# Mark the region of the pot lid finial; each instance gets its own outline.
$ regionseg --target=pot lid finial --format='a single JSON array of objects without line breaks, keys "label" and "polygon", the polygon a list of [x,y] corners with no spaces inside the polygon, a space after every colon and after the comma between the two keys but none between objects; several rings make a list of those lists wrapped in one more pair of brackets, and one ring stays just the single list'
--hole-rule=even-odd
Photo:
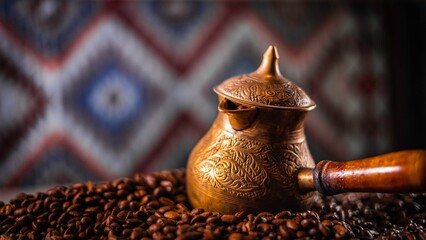
[{"label": "pot lid finial", "polygon": [[259,67],[256,71],[258,74],[263,75],[266,79],[270,78],[274,78],[281,75],[279,68],[279,56],[277,50],[278,49],[274,46],[270,45],[263,55],[263,59],[260,66]]}]

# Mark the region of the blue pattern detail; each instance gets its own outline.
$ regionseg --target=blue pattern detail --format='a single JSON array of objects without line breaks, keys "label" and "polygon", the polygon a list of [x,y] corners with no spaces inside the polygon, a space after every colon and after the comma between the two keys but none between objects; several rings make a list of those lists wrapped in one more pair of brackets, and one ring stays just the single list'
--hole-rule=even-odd
[{"label": "blue pattern detail", "polygon": [[171,14],[164,9],[170,8],[171,4],[167,2],[151,0],[148,4],[149,11],[155,18],[159,20],[161,24],[167,28],[168,32],[172,34],[175,38],[182,38],[188,34],[196,28],[197,24],[201,21],[203,16],[208,11],[208,6],[206,6],[206,2],[198,1],[184,1],[179,4],[186,4],[184,7],[184,11],[187,11],[187,14],[181,15],[179,16]]},{"label": "blue pattern detail", "polygon": [[[226,79],[239,75],[252,72],[258,68],[259,64],[259,56],[253,53],[252,49],[245,47],[240,48],[236,49],[236,53],[232,55],[236,57],[230,58],[225,68],[222,72],[224,73],[218,75],[214,80],[213,85],[218,85]],[[217,97],[216,93],[209,88],[208,93],[212,102],[217,102]]]},{"label": "blue pattern detail", "polygon": [[[119,66],[116,62],[111,60],[98,70],[95,74],[91,76],[83,90],[76,96],[77,102],[91,120],[103,128],[104,132],[107,133],[111,136],[117,136],[128,126],[129,122],[132,122],[143,109],[145,101],[145,93],[144,89],[136,77]],[[114,106],[105,106],[105,108],[100,108],[96,103],[94,99],[96,95],[103,95],[106,97],[105,101],[120,101],[120,98],[131,97],[128,100],[127,105],[118,106],[118,109],[113,110]],[[108,86],[113,84],[117,84],[114,86],[118,86],[124,91],[120,92],[110,93],[106,92]],[[108,99],[108,97],[117,99]],[[109,103],[113,105],[115,103]]]},{"label": "blue pattern detail", "polygon": [[76,156],[64,146],[55,146],[45,151],[43,155],[36,165],[31,168],[22,178],[18,184],[18,186],[29,186],[38,185],[40,186],[56,184],[68,184],[76,182],[92,180],[98,180],[91,171],[84,166]]},{"label": "blue pattern detail", "polygon": [[[81,30],[95,14],[97,7],[94,1],[58,1],[54,4],[72,4],[76,11],[70,14],[70,17],[64,24],[58,27],[46,26],[37,25],[37,19],[31,18],[29,14],[20,12],[18,8],[18,4],[26,3],[24,7],[30,11],[34,2],[32,1],[9,0],[0,2],[0,17],[2,18],[19,33],[22,38],[27,40],[40,52],[50,57],[55,56],[65,51]],[[59,22],[64,19],[67,13],[55,12],[59,18],[55,22]],[[63,11],[64,7],[59,10]]]}]

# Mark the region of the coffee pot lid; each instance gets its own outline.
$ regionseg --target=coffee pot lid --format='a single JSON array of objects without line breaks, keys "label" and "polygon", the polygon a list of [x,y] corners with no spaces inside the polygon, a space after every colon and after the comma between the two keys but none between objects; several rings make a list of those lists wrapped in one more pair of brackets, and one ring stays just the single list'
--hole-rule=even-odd
[{"label": "coffee pot lid", "polygon": [[223,96],[229,100],[238,102],[242,104],[264,107],[284,109],[305,110],[307,111],[315,108],[316,104],[301,88],[281,75],[278,62],[279,58],[276,47],[270,45],[264,54],[262,62],[258,69],[252,73],[235,76],[228,79],[214,87],[214,91],[218,94]]}]

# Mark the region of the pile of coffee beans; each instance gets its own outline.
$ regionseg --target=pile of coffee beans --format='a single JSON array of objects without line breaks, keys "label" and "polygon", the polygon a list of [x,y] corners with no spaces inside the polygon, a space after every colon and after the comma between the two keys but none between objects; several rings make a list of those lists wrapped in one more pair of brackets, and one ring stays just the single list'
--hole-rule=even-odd
[{"label": "pile of coffee beans", "polygon": [[328,239],[426,239],[426,194],[401,195],[397,194],[344,194],[333,197],[320,196],[310,211],[297,213],[284,210],[278,213],[263,212],[256,214],[241,212],[231,215],[214,212],[207,212],[200,208],[192,209],[188,203],[185,188],[185,173],[183,169],[146,174],[138,174],[131,178],[125,178],[103,183],[93,184],[92,182],[80,183],[67,187],[56,187],[45,192],[32,195],[20,194],[6,204],[0,201],[0,239],[149,239]]}]

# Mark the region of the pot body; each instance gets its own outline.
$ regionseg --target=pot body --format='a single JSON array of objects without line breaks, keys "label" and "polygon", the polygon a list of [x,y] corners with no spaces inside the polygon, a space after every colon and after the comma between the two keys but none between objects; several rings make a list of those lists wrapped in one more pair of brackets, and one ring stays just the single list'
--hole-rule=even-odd
[{"label": "pot body", "polygon": [[[189,159],[187,169],[187,189],[189,200],[193,207],[199,207],[209,211],[216,211],[224,213],[235,213],[239,211],[259,212],[263,211],[276,212],[284,210],[300,210],[310,206],[313,193],[302,194],[296,187],[296,175],[299,168],[313,168],[315,164],[309,151],[304,132],[303,123],[307,111],[300,111],[284,109],[262,108],[256,108],[257,112],[250,126],[242,130],[235,130],[230,123],[230,118],[236,117],[220,111],[212,126],[194,148]],[[219,97],[219,101],[224,101],[223,97]]]}]

